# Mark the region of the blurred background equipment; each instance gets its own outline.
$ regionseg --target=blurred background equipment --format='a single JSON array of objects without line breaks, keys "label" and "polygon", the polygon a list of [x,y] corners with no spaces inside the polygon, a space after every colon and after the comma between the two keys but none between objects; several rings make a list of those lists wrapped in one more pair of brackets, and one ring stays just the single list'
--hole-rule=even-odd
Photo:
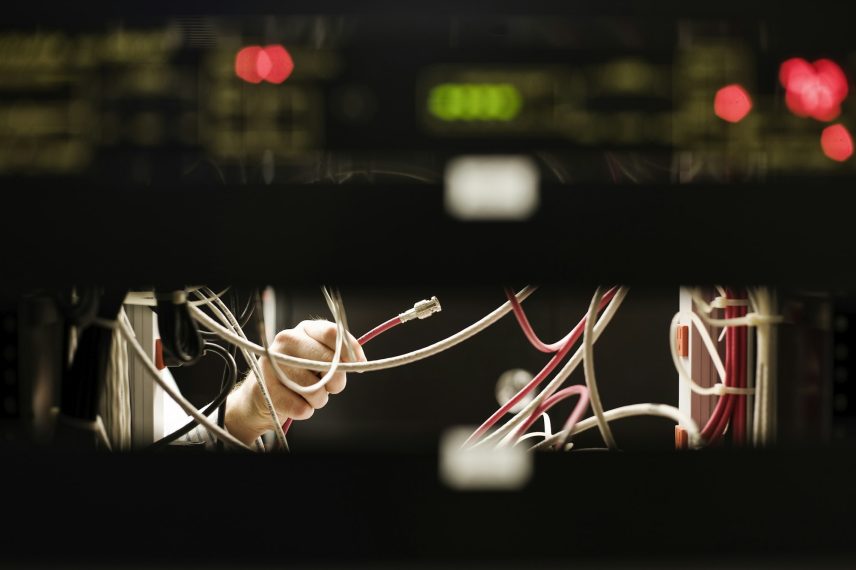
[{"label": "blurred background equipment", "polygon": [[[60,513],[71,523],[35,553],[10,534],[4,544],[11,557],[35,564],[72,560],[96,528],[73,517],[97,514],[99,550],[118,560],[146,543],[185,550],[178,557],[139,552],[147,560],[254,563],[271,546],[281,563],[458,561],[478,555],[501,560],[663,561],[684,567],[775,554],[853,560],[852,450],[856,441],[856,271],[852,85],[856,72],[851,7],[826,0],[793,8],[770,2],[502,2],[489,8],[474,0],[406,6],[387,2],[262,2],[120,6],[98,0],[89,9],[34,1],[5,7],[0,23],[0,182],[8,198],[0,222],[4,269],[0,294],[0,425],[10,517],[29,530]],[[348,387],[305,422],[280,414],[262,377],[262,357],[276,363],[271,380],[305,395],[347,371]],[[299,359],[276,348],[276,333],[317,317],[332,321],[336,335],[330,360]],[[271,425],[255,442],[240,441],[225,423],[231,393],[241,382],[256,382]],[[122,525],[153,511],[159,521],[135,534]],[[288,367],[313,371],[308,388],[288,376]],[[356,362],[346,333],[358,338],[368,362]],[[232,502],[223,488],[257,491]],[[242,542],[249,519],[255,547]]]}]

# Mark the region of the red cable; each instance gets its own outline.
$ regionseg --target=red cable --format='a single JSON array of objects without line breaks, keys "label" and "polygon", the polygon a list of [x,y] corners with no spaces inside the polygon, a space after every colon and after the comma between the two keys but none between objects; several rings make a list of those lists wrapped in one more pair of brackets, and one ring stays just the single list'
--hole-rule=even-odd
[{"label": "red cable", "polygon": [[[389,330],[402,323],[400,316],[396,316],[369,331],[357,339],[357,341],[361,346],[368,342],[377,336]],[[287,433],[290,427],[293,422],[293,418],[287,418],[282,425],[283,434]]]},{"label": "red cable", "polygon": [[[584,316],[568,335],[564,344],[548,362],[544,368],[525,386],[495,412],[469,436],[464,445],[475,442],[504,416],[519,402],[546,379],[569,352],[575,343],[582,335],[585,325],[586,319]],[[613,287],[603,296],[598,309],[602,310],[617,292],[617,288]],[[519,303],[515,297],[511,302],[513,310],[516,304],[519,308]]]},{"label": "red cable", "polygon": [[[505,290],[507,299],[511,304],[513,313],[518,323],[524,334],[531,344],[538,350],[545,353],[554,353],[560,350],[574,334],[576,328],[563,338],[555,343],[546,344],[537,336],[515,294],[511,289],[507,288]],[[604,294],[599,309],[601,311],[617,292],[617,287],[613,287]],[[584,320],[580,322],[584,327]]]},{"label": "red cable", "polygon": [[[708,442],[712,442],[715,438],[712,437],[717,431],[718,426],[723,416],[727,418],[730,413],[729,402],[731,398],[731,394],[723,394],[719,398],[712,414],[700,433],[701,437]],[[732,329],[730,326],[726,331],[726,337],[725,378],[722,379],[725,386],[731,386],[733,381],[730,360],[733,355],[733,351],[729,350]],[[725,317],[730,318],[732,307],[725,307]]]},{"label": "red cable", "polygon": [[570,334],[559,341],[551,344],[546,344],[537,336],[515,294],[513,290],[506,288],[505,291],[507,299],[511,303],[513,313],[519,325],[527,339],[537,350],[546,353],[554,353],[561,349],[561,348],[569,338]]},{"label": "red cable", "polygon": [[[702,436],[711,443],[718,443],[724,433],[733,412],[735,398],[730,394],[724,394],[716,405],[720,412],[714,420],[713,415],[705,429],[712,425],[711,430]],[[727,327],[726,332],[726,361],[725,365],[726,375],[725,386],[734,386],[736,382],[736,353],[735,349],[736,332],[734,327]],[[735,314],[734,307],[726,306],[725,311],[725,319],[733,318]],[[731,298],[731,294],[727,294],[725,298]]]},{"label": "red cable", "polygon": [[400,316],[396,316],[369,331],[357,339],[359,344],[363,345],[379,335],[389,330],[402,323]]},{"label": "red cable", "polygon": [[571,428],[575,425],[587,408],[589,403],[589,393],[587,387],[583,385],[573,385],[559,391],[547,398],[537,407],[535,411],[517,430],[514,437],[515,439],[523,435],[541,415],[563,400],[575,395],[580,396],[577,404],[572,411],[563,427],[563,431]]},{"label": "red cable", "polygon": [[[540,341],[531,326],[516,296],[512,293],[509,298],[514,313],[520,325],[524,332],[536,348],[556,353],[542,370],[523,388],[501,407],[468,438],[467,443],[474,438],[479,438],[527,394],[540,384],[556,367],[567,354],[581,336],[587,319],[583,317],[570,333],[559,342],[548,345]],[[397,315],[358,338],[358,344],[363,345],[377,336],[402,323]],[[604,294],[600,302],[598,311],[602,310],[609,303],[619,288],[613,287]],[[292,418],[287,418],[282,426],[283,432],[287,432],[293,422]],[[576,412],[576,407],[568,421],[569,423]],[[586,406],[588,401],[588,395],[586,391]],[[576,424],[577,417],[571,425]]]},{"label": "red cable", "polygon": [[[711,418],[702,433],[703,437],[711,442],[719,441],[731,420],[732,426],[732,441],[737,445],[743,445],[746,440],[746,400],[745,395],[734,395],[726,394],[721,397]],[[747,349],[747,330],[745,326],[730,326],[726,331],[726,378],[725,385],[743,388],[747,383],[746,353]],[[725,318],[735,318],[746,316],[746,307],[725,307]],[[741,299],[746,297],[728,290],[726,298]]]}]

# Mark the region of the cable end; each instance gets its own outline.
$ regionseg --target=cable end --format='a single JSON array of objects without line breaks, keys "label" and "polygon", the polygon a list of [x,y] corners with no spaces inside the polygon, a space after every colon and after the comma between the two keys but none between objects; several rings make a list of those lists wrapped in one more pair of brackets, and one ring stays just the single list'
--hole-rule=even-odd
[{"label": "cable end", "polygon": [[400,314],[399,317],[402,323],[415,319],[425,319],[436,313],[441,311],[441,306],[439,301],[435,295],[429,300],[422,300],[415,303],[413,308]]}]

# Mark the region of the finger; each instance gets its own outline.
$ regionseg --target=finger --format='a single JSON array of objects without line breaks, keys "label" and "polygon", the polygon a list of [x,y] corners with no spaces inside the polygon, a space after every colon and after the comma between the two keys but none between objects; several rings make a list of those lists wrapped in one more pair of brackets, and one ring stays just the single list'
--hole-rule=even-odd
[{"label": "finger", "polygon": [[[294,356],[313,360],[324,361],[331,361],[333,357],[334,353],[333,349],[320,342],[307,334],[299,328],[283,330],[276,335],[274,342],[274,347],[277,351]],[[280,368],[284,370],[287,368],[281,365]]]},{"label": "finger", "polygon": [[343,372],[337,372],[333,377],[325,386],[328,393],[333,394],[338,394],[344,390],[347,382],[346,378],[346,374]]},{"label": "finger", "polygon": [[268,383],[268,389],[274,409],[280,417],[280,421],[287,417],[297,420],[304,420],[310,418],[314,413],[314,409],[310,403],[300,395],[283,386],[277,382]]},{"label": "finger", "polygon": [[[326,373],[318,372],[305,369],[289,367],[279,365],[280,371],[291,380],[303,386],[311,386],[318,383]],[[343,372],[336,372],[333,376],[323,387],[328,393],[337,394],[343,390],[346,384],[346,374]],[[303,395],[307,395],[302,392],[297,392]],[[275,376],[272,371],[272,377],[277,377]]]},{"label": "finger", "polygon": [[[292,390],[280,383],[276,376],[270,368],[270,363],[266,359],[264,373],[267,379],[273,379],[269,384],[274,384],[275,387],[281,387],[300,396],[310,404],[315,409],[319,409],[325,406],[328,400],[328,394],[325,388],[321,387],[311,392],[305,393]],[[283,371],[290,380],[302,386],[310,386],[317,383],[319,379],[313,372],[305,369],[299,369],[289,368]]]},{"label": "finger", "polygon": [[[304,321],[299,324],[306,333],[309,336],[330,349],[334,351],[336,344],[337,332],[335,323],[323,320],[313,320],[311,321]],[[345,341],[349,343],[354,350],[357,362],[363,362],[367,360],[364,351],[355,338],[350,333],[346,333]],[[343,356],[342,360],[346,361],[347,350],[343,350]]]},{"label": "finger", "polygon": [[295,420],[305,420],[311,418],[316,410],[303,397],[285,388],[282,393],[277,394],[276,397],[271,397],[281,421],[285,418],[291,418]]},{"label": "finger", "polygon": [[[297,329],[283,331],[277,334],[275,341],[275,349],[285,353],[321,361],[331,361],[334,355],[333,350],[310,336],[299,326]],[[312,376],[307,374],[305,369],[290,367],[277,363],[278,369],[290,379],[302,385],[307,386],[314,384],[323,376],[323,372],[311,372]],[[346,384],[344,373],[340,372],[335,374],[325,387],[326,391],[330,393],[338,393],[342,391]]]}]

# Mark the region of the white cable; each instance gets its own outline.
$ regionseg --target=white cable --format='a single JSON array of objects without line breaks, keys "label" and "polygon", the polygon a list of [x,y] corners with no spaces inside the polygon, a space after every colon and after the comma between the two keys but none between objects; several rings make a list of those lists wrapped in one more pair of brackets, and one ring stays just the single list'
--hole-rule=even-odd
[{"label": "white cable", "polygon": [[[777,362],[775,358],[775,344],[777,336],[777,329],[773,327],[768,327],[764,374],[767,393],[765,404],[767,410],[765,418],[766,422],[765,426],[766,432],[765,444],[776,444],[778,412],[775,404],[777,401],[777,386],[774,381],[777,368]],[[776,298],[775,291],[766,290],[765,312],[771,314],[776,309]]]},{"label": "white cable", "polygon": [[[347,338],[346,334],[348,331],[347,321],[344,308],[344,304],[338,291],[335,294],[335,302],[333,297],[329,292],[326,286],[322,286],[322,292],[329,309],[334,316],[338,314],[337,325],[337,338],[336,343],[340,343],[340,337]],[[356,354],[350,342],[344,342],[344,347],[347,351],[348,357],[352,362],[357,360]],[[341,321],[342,332],[339,331],[338,321]]]},{"label": "white cable", "polygon": [[[243,357],[252,370],[253,375],[261,393],[273,425],[273,430],[277,440],[282,449],[288,451],[289,447],[279,418],[265,382],[263,372],[256,358],[245,349],[241,349]],[[246,335],[234,315],[220,298],[214,294],[208,287],[201,288],[206,295],[194,290],[195,295],[200,298],[219,319],[246,340]],[[261,326],[263,339],[267,342]],[[259,319],[263,319],[263,315],[260,315]]]},{"label": "white cable", "polygon": [[251,450],[246,445],[208,419],[168,383],[164,381],[156,367],[138,341],[135,334],[127,320],[123,309],[120,313],[120,318],[117,322],[119,329],[155,382],[187,413],[208,430],[214,434],[220,439],[242,449]]},{"label": "white cable", "polygon": [[304,394],[312,393],[322,388],[331,381],[336,372],[341,362],[341,353],[345,337],[345,333],[338,304],[331,298],[325,287],[321,287],[333,315],[336,331],[335,349],[330,367],[320,380],[308,386],[300,385],[289,378],[279,369],[279,365],[274,360],[266,342],[264,344],[266,354],[280,382],[296,392]]},{"label": "white cable", "polygon": [[[286,386],[290,389],[301,394],[310,394],[322,388],[331,381],[333,377],[339,369],[341,361],[341,350],[345,334],[342,328],[338,307],[334,303],[331,307],[337,332],[336,347],[330,366],[326,373],[319,381],[307,386],[304,386],[295,382],[282,372],[274,358],[280,353],[271,352],[268,341],[263,334],[262,356],[267,356],[270,362],[279,382]],[[242,330],[240,336],[245,342],[249,342]],[[241,344],[233,343],[238,345],[243,352],[249,353]],[[235,321],[232,327],[239,327]],[[265,388],[262,393],[266,392]]]},{"label": "white cable", "polygon": [[590,303],[584,327],[583,340],[583,365],[585,382],[589,392],[590,404],[595,416],[600,433],[607,447],[614,450],[617,445],[608,423],[604,418],[603,410],[598,391],[594,369],[593,341],[592,337],[594,324],[602,295],[601,288],[597,287]]},{"label": "white cable", "polygon": [[760,313],[750,312],[741,317],[721,319],[713,318],[707,314],[714,308],[703,300],[697,291],[691,290],[691,295],[694,303],[700,310],[699,314],[701,318],[706,324],[719,327],[740,326],[757,326],[769,324],[776,324],[782,322],[782,318],[780,316],[767,313]]},{"label": "white cable", "polygon": [[96,415],[95,424],[95,430],[108,450],[109,451],[113,451],[113,447],[111,444],[111,442],[106,430],[102,417],[100,415]]},{"label": "white cable", "polygon": [[541,417],[544,423],[544,432],[530,432],[520,437],[515,444],[516,445],[525,440],[535,437],[542,437],[546,438],[552,436],[552,430],[551,421],[548,413],[544,412]]},{"label": "white cable", "polygon": [[[280,383],[301,393],[312,393],[326,385],[337,372],[336,368],[341,359],[341,350],[345,335],[341,315],[341,306],[334,301],[324,287],[323,291],[327,299],[336,324],[336,346],[331,367],[322,379],[310,386],[303,386],[294,382],[285,375],[271,356],[270,347],[264,329],[263,316],[260,316],[260,332],[263,342],[263,347],[276,377]],[[254,369],[254,375],[261,391],[274,426],[274,431],[281,447],[288,451],[289,447],[278,416],[264,381],[262,372],[255,358],[251,356],[247,350],[242,348],[242,352],[245,358]],[[228,321],[234,331],[246,340],[247,338],[233,314],[217,296],[213,296],[214,303],[218,304],[219,310],[213,306],[211,302],[197,292],[209,306],[214,313],[223,321]],[[207,294],[214,294],[207,288],[203,288]]]},{"label": "white cable", "polygon": [[677,332],[681,313],[676,313],[671,322],[669,336],[670,350],[673,361],[681,381],[688,383],[692,391],[701,395],[713,395],[732,394],[751,395],[755,393],[754,388],[741,388],[725,386],[725,370],[718,351],[701,319],[694,313],[689,313],[692,320],[700,334],[710,356],[713,361],[721,382],[709,387],[702,386],[692,379],[691,374],[686,368],[678,352],[677,345]]},{"label": "white cable", "polygon": [[516,445],[525,440],[536,437],[542,437],[546,438],[551,437],[552,434],[545,432],[530,432],[517,439]]},{"label": "white cable", "polygon": [[705,302],[703,297],[698,289],[691,289],[690,291],[697,308],[707,314],[710,314],[715,309],[737,306],[746,306],[749,304],[746,299],[734,299],[728,298],[726,290],[720,285],[715,286],[719,295],[713,299],[710,303]]},{"label": "white cable", "polygon": [[60,412],[59,408],[52,407],[50,413],[54,415],[56,422],[65,424],[75,428],[93,432],[101,443],[106,447],[108,451],[114,451],[111,442],[100,414],[96,414],[95,419],[91,421],[64,415]]},{"label": "white cable", "polygon": [[[770,410],[771,406],[770,367],[771,330],[769,325],[759,326],[756,332],[757,351],[756,362],[756,388],[757,392],[754,412],[755,420],[753,428],[753,443],[757,446],[766,444],[770,442]],[[760,314],[770,314],[772,307],[769,291],[765,288],[758,288],[755,298]]]},{"label": "white cable", "polygon": [[[123,303],[125,305],[146,306],[153,307],[157,307],[157,300],[153,291],[132,291],[127,293]],[[184,294],[195,293],[205,287],[191,287],[184,290]],[[196,301],[187,301],[190,306],[199,306],[206,303],[205,299]],[[210,293],[215,298],[221,298],[231,287],[227,287],[219,293]]]},{"label": "white cable", "polygon": [[127,344],[118,330],[113,330],[109,361],[105,383],[99,405],[99,413],[111,444],[111,450],[125,450],[130,448],[130,401],[129,390]]},{"label": "white cable", "polygon": [[[481,440],[474,444],[473,447],[485,444],[500,437],[504,438],[498,445],[507,445],[513,437],[516,427],[533,413],[545,398],[554,393],[576,368],[582,360],[583,354],[583,348],[579,347],[572,357],[543,390],[536,396],[519,412],[499,428],[487,435]],[[603,312],[594,327],[592,341],[596,342],[621,305],[627,293],[627,287],[620,287],[615,296]]]},{"label": "white cable", "polygon": [[551,421],[549,416],[547,412],[544,412],[542,415],[544,426],[544,431],[547,437],[548,436],[552,435],[552,430]]},{"label": "white cable", "polygon": [[[343,362],[337,367],[341,372],[362,372],[386,369],[409,364],[435,355],[461,343],[489,327],[511,311],[511,302],[506,302],[495,310],[470,326],[447,338],[421,349],[401,355],[367,362]],[[191,316],[206,328],[231,343],[260,355],[265,353],[263,347],[241,338],[217,323],[197,307],[189,306]],[[306,359],[274,352],[270,355],[280,363],[295,367],[318,371],[327,371],[332,366],[331,362]],[[527,286],[516,295],[521,302],[535,291],[535,287]]]},{"label": "white cable", "polygon": [[[620,407],[604,412],[604,418],[609,422],[625,418],[637,416],[658,416],[672,419],[688,432],[689,447],[700,447],[702,442],[698,427],[691,417],[684,414],[677,408],[665,404],[643,403]],[[579,422],[569,430],[563,430],[539,443],[531,449],[538,449],[550,447],[565,438],[588,430],[597,426],[597,417],[590,417]]]},{"label": "white cable", "polygon": [[[765,393],[762,376],[762,347],[763,341],[762,336],[763,334],[759,327],[756,331],[756,351],[755,374],[755,382],[756,394],[753,408],[752,441],[753,445],[757,447],[761,444],[762,439],[761,434],[762,412],[763,400]],[[749,298],[753,307],[753,311],[761,312],[760,303],[760,298],[762,294],[760,290],[754,295],[750,289]]]},{"label": "white cable", "polygon": [[[276,415],[274,406],[265,382],[263,381],[264,375],[258,360],[248,351],[244,349],[240,349],[244,359],[250,367],[261,392],[267,408],[272,419],[274,426],[279,426],[281,431],[279,419]],[[225,325],[229,327],[243,338],[248,339],[234,314],[231,311],[219,297],[215,296],[204,298],[200,293],[196,292],[196,295],[202,298],[212,311],[221,321]],[[204,290],[207,293],[214,294],[207,286]],[[263,314],[259,317],[261,323],[263,319]],[[275,427],[274,432],[278,431]],[[276,439],[280,439],[278,435]],[[278,441],[282,445],[282,441]],[[287,449],[287,445],[283,446]]]},{"label": "white cable", "polygon": [[704,301],[697,291],[691,291],[694,304],[702,311],[700,317],[706,323],[716,326],[745,326],[756,327],[755,387],[751,389],[744,389],[748,395],[755,394],[753,415],[752,442],[756,446],[769,443],[771,435],[771,410],[772,402],[770,380],[770,369],[771,325],[783,322],[782,316],[772,314],[772,305],[769,290],[765,288],[759,288],[755,291],[748,289],[749,305],[753,311],[742,317],[727,319],[714,319],[706,315],[714,309]]}]

